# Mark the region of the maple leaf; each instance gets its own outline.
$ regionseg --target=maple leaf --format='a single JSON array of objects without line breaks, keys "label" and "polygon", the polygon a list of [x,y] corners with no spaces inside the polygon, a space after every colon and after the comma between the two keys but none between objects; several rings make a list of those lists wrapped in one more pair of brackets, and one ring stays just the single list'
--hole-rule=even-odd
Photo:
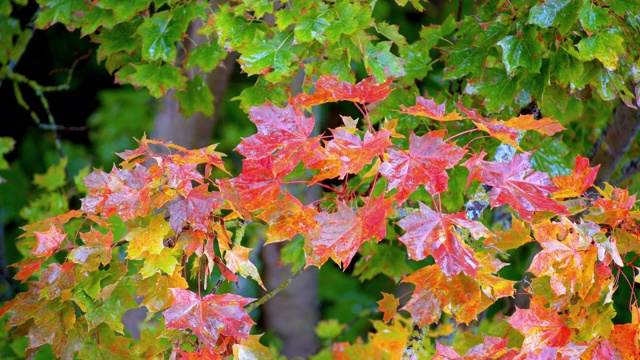
[{"label": "maple leaf", "polygon": [[188,163],[179,165],[173,162],[168,162],[162,165],[167,173],[167,186],[172,189],[176,189],[178,193],[185,196],[190,193],[193,187],[192,182],[202,183],[203,177],[198,171],[196,171],[197,164]]},{"label": "maple leaf", "polygon": [[[377,332],[369,334],[369,342],[378,352],[378,357],[375,358],[401,359],[402,357],[411,334],[410,330],[400,321],[396,321],[389,325],[382,321],[377,320],[373,322],[373,326],[376,331]],[[366,358],[371,359],[371,357],[358,357],[363,359]]]},{"label": "maple leaf", "polygon": [[338,77],[330,75],[322,75],[315,83],[316,90],[314,94],[300,94],[293,98],[294,103],[307,107],[321,104],[329,102],[344,101],[350,101],[356,103],[370,103],[380,101],[386,98],[392,90],[388,88],[394,78],[390,78],[380,85],[374,77],[367,78],[354,85],[344,81],[340,81]]},{"label": "maple leaf", "polygon": [[129,245],[127,251],[127,258],[132,259],[140,259],[145,252],[151,254],[160,254],[164,247],[163,241],[171,231],[168,222],[165,221],[163,212],[147,219],[144,219],[127,234],[123,239],[129,241]]},{"label": "maple leaf", "polygon": [[406,216],[397,223],[406,233],[398,239],[407,246],[409,257],[415,260],[421,260],[432,254],[437,264],[447,276],[454,275],[462,271],[471,276],[475,276],[479,264],[475,258],[473,250],[466,245],[454,227],[458,226],[469,230],[475,238],[488,236],[489,232],[482,223],[466,219],[464,211],[456,214],[444,215],[436,212],[419,201],[419,210]]},{"label": "maple leaf", "polygon": [[188,290],[177,288],[171,288],[175,300],[170,308],[163,312],[167,329],[175,329],[182,330],[189,329],[207,346],[215,348],[219,338],[224,337],[232,338],[234,344],[241,339],[248,339],[250,328],[255,324],[242,307],[255,300],[234,294],[211,294],[201,298],[196,294]]},{"label": "maple leaf", "polygon": [[514,147],[518,147],[518,137],[520,131],[533,130],[539,133],[547,136],[551,136],[560,131],[565,130],[565,128],[559,124],[557,120],[547,117],[537,120],[531,114],[527,114],[504,121],[495,120],[488,121],[478,118],[474,123],[477,128],[488,133],[499,140]]},{"label": "maple leaf", "polygon": [[235,187],[242,201],[245,208],[250,211],[264,208],[277,200],[281,192],[281,184],[284,174],[278,174],[274,172],[274,157],[272,155],[258,159],[245,159],[243,162],[243,169],[241,174],[237,177],[230,180],[231,184]]},{"label": "maple leaf", "polygon": [[111,247],[114,239],[111,230],[104,234],[93,228],[90,232],[80,233],[80,237],[85,244],[74,249],[69,253],[68,257],[73,263],[80,264],[82,271],[92,271],[97,269],[100,265],[107,265],[111,260]]},{"label": "maple leaf", "polygon": [[585,191],[593,185],[600,165],[590,168],[589,167],[589,159],[578,155],[575,161],[575,167],[569,175],[565,176],[556,176],[551,179],[553,183],[557,186],[559,190],[552,194],[552,198],[556,199],[561,198],[577,197],[582,195]]},{"label": "maple leaf", "polygon": [[85,179],[85,186],[89,189],[89,193],[82,201],[82,210],[86,212],[100,214],[107,218],[116,214],[124,221],[128,221],[140,216],[144,216],[149,212],[151,200],[149,195],[151,190],[148,185],[150,185],[152,180],[151,176],[148,170],[143,166],[136,164],[135,168],[122,170],[115,168],[108,175],[98,170],[88,175]]},{"label": "maple leaf", "polygon": [[221,207],[224,203],[220,192],[209,192],[208,185],[204,184],[194,188],[184,197],[179,197],[166,205],[171,215],[169,220],[171,229],[178,233],[181,231],[186,220],[191,228],[202,231],[207,232],[211,214],[217,209]]},{"label": "maple leaf", "polygon": [[45,285],[40,295],[43,298],[51,300],[58,298],[62,302],[69,300],[72,298],[71,292],[76,284],[76,279],[74,271],[76,265],[72,263],[67,262],[63,264],[52,263],[45,269],[42,271],[41,280]]},{"label": "maple leaf", "polygon": [[[229,218],[234,218],[240,216],[245,219],[251,219],[251,215],[250,211],[246,208],[245,204],[237,190],[233,185],[229,179],[223,178],[219,178],[221,179],[216,179],[216,183],[224,200],[230,205],[233,212]],[[225,221],[227,218],[225,216]]]},{"label": "maple leaf", "polygon": [[15,279],[23,282],[29,279],[35,272],[40,270],[42,263],[47,259],[26,259],[20,262],[9,265],[13,267],[18,267],[18,272],[14,276]]},{"label": "maple leaf", "polygon": [[538,354],[546,347],[561,347],[566,345],[572,334],[572,330],[565,325],[565,316],[558,314],[555,310],[549,309],[535,302],[532,302],[529,309],[516,308],[515,312],[511,317],[506,320],[510,325],[525,336],[521,349],[521,353],[533,353]]},{"label": "maple leaf", "polygon": [[456,112],[454,111],[448,114],[446,112],[446,101],[439,105],[438,106],[434,100],[418,96],[416,99],[416,105],[408,108],[403,105],[400,106],[403,113],[415,116],[425,117],[442,122],[462,120],[466,118],[461,116]]},{"label": "maple leaf", "polygon": [[236,273],[236,272],[245,277],[250,277],[257,281],[262,288],[266,290],[256,267],[249,259],[249,252],[254,249],[245,247],[236,244],[231,250],[225,253],[226,266],[233,272]]},{"label": "maple leaf", "polygon": [[409,143],[409,152],[403,151],[390,150],[388,154],[389,158],[380,166],[379,172],[389,180],[388,190],[398,188],[395,198],[398,203],[404,202],[422,183],[431,194],[440,193],[446,191],[449,178],[445,170],[451,168],[457,164],[465,154],[465,150],[453,144],[448,144],[443,141],[444,129],[430,132],[420,137],[411,132]]},{"label": "maple leaf", "polygon": [[433,323],[439,320],[443,311],[451,314],[456,322],[468,323],[476,318],[476,315],[488,307],[492,302],[481,291],[476,281],[471,277],[461,273],[449,277],[435,265],[429,265],[415,271],[404,279],[403,282],[408,282],[416,285],[410,300],[402,308],[410,313],[414,323],[423,326]]},{"label": "maple leaf", "polygon": [[550,276],[551,286],[556,296],[568,294],[565,283],[569,283],[569,291],[573,293],[577,284],[583,280],[583,274],[587,276],[588,288],[593,280],[593,269],[597,255],[597,248],[588,246],[591,239],[585,239],[586,245],[581,245],[580,237],[573,228],[569,221],[558,223],[552,223],[547,220],[533,226],[534,236],[543,248],[534,258],[528,271],[539,277],[546,275]]},{"label": "maple leaf", "polygon": [[188,284],[181,274],[183,268],[177,265],[171,275],[164,275],[157,272],[149,277],[145,278],[140,275],[132,277],[132,285],[136,290],[136,296],[143,298],[140,305],[145,306],[150,312],[158,312],[169,308],[173,301],[171,288],[177,288],[188,289]]},{"label": "maple leaf", "polygon": [[467,186],[475,179],[492,187],[489,193],[490,202],[492,208],[503,205],[508,204],[517,212],[523,220],[531,222],[535,211],[551,211],[557,214],[568,215],[568,209],[546,196],[557,190],[546,173],[534,171],[529,162],[531,153],[517,153],[509,163],[495,163],[482,160],[486,154],[483,150],[480,155],[475,155],[461,165],[469,168],[470,174],[468,178]]},{"label": "maple leaf", "polygon": [[276,153],[273,169],[275,173],[288,173],[297,165],[300,160],[319,147],[318,137],[308,139],[314,128],[314,116],[309,118],[305,116],[302,109],[291,104],[282,109],[268,101],[258,107],[252,107],[249,112],[249,119],[257,126],[258,132],[248,138],[244,138],[236,148],[239,153],[250,159],[259,159]]},{"label": "maple leaf", "polygon": [[57,227],[52,224],[49,229],[45,232],[35,232],[36,246],[32,249],[31,253],[38,257],[44,257],[48,258],[57,250],[62,241],[66,238],[66,234],[60,233]]},{"label": "maple leaf", "polygon": [[508,340],[496,337],[485,335],[482,343],[472,347],[466,352],[464,356],[460,356],[454,349],[453,347],[443,345],[436,341],[436,354],[433,359],[451,360],[452,359],[480,360],[493,359],[510,359],[518,353],[514,350],[506,348]]},{"label": "maple leaf", "polygon": [[636,195],[629,196],[628,190],[614,187],[605,182],[605,189],[596,188],[602,197],[597,199],[593,204],[590,213],[584,218],[601,224],[606,224],[614,228],[631,218],[639,218],[638,214],[631,211],[635,205],[636,199]]},{"label": "maple leaf", "polygon": [[386,130],[382,130],[375,133],[375,135],[367,131],[364,136],[364,140],[361,139],[359,135],[351,133],[343,128],[332,129],[333,139],[327,142],[323,152],[316,152],[315,156],[309,159],[306,164],[309,169],[320,170],[320,172],[312,178],[311,183],[315,183],[324,179],[328,179],[338,177],[342,179],[349,173],[358,173],[365,166],[371,163],[373,159],[383,154],[388,147],[392,145],[390,138],[391,131]]},{"label": "maple leaf", "polygon": [[640,358],[640,347],[637,340],[640,333],[640,311],[635,304],[631,311],[632,319],[631,323],[623,324],[616,324],[610,335],[609,341],[616,347],[624,359],[635,359]]},{"label": "maple leaf", "polygon": [[484,240],[484,244],[488,246],[494,246],[502,251],[505,251],[518,248],[526,243],[533,241],[530,235],[531,230],[529,225],[518,219],[514,218],[512,221],[511,227],[505,231],[494,231]]},{"label": "maple leaf", "polygon": [[266,222],[270,226],[266,234],[267,238],[266,244],[283,241],[291,239],[297,234],[311,234],[316,227],[317,223],[314,217],[319,212],[311,207],[303,206],[302,202],[285,190],[285,194],[281,201],[272,204],[257,216]]},{"label": "maple leaf", "polygon": [[344,268],[347,267],[363,242],[372,238],[379,242],[386,234],[386,217],[390,215],[392,202],[390,198],[386,199],[382,196],[376,199],[371,198],[356,212],[343,202],[337,202],[337,211],[331,213],[323,212],[316,214],[315,219],[318,223],[319,231],[310,237],[314,255],[320,258],[320,265],[330,257]]},{"label": "maple leaf", "polygon": [[399,300],[392,294],[382,292],[383,298],[377,302],[379,306],[377,310],[378,311],[383,313],[383,321],[388,323],[395,315],[397,313],[397,309],[399,305]]},{"label": "maple leaf", "polygon": [[253,360],[251,359],[260,360],[274,360],[276,359],[271,353],[268,348],[261,344],[259,340],[262,335],[249,335],[247,339],[243,339],[238,343],[233,345],[233,355],[235,359],[242,360]]}]

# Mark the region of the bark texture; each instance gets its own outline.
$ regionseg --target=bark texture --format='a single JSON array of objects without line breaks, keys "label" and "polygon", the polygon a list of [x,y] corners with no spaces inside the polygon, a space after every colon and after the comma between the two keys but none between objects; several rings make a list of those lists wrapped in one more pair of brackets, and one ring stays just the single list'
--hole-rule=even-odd
[{"label": "bark texture", "polygon": [[599,186],[604,182],[608,182],[624,156],[635,139],[640,129],[640,111],[636,109],[631,108],[620,102],[614,114],[613,122],[604,135],[602,140],[599,143],[593,156],[590,161],[591,166],[601,165],[594,183]]}]

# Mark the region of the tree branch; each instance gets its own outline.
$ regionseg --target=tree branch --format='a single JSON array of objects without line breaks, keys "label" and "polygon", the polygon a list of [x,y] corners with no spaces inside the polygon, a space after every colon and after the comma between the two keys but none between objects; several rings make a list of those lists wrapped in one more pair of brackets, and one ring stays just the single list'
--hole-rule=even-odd
[{"label": "tree branch", "polygon": [[304,269],[300,269],[288,279],[275,289],[263,296],[257,301],[250,304],[246,307],[247,314],[253,310],[259,306],[263,304],[272,298],[285,288],[299,275],[304,271]]}]

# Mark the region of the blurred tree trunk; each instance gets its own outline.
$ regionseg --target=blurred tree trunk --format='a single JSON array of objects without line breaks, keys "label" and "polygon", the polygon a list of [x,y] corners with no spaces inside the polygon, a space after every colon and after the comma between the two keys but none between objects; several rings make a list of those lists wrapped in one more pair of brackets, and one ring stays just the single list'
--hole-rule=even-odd
[{"label": "blurred tree trunk", "polygon": [[592,166],[600,165],[595,184],[599,186],[606,182],[611,182],[611,177],[626,153],[635,139],[640,129],[640,110],[631,108],[620,101],[615,111],[612,123],[608,128],[596,146],[595,152],[591,159],[590,164]]}]

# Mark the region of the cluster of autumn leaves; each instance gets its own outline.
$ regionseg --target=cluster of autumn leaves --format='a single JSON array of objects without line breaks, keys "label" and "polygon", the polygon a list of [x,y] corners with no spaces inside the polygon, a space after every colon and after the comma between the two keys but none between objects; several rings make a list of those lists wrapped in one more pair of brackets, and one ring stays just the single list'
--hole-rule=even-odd
[{"label": "cluster of autumn leaves", "polygon": [[[494,333],[459,355],[459,350],[436,342],[435,354],[441,358],[515,358],[536,357],[626,358],[640,356],[637,341],[640,324],[634,307],[634,323],[613,325],[612,295],[616,286],[611,268],[624,267],[623,255],[638,250],[638,212],[633,210],[636,197],[607,184],[595,201],[583,195],[592,185],[598,168],[589,168],[588,160],[579,156],[572,174],[552,178],[531,168],[529,152],[520,152],[507,162],[487,162],[485,153],[474,154],[456,144],[445,128],[403,139],[407,149],[393,144],[392,139],[405,137],[396,131],[397,120],[384,121],[377,130],[369,121],[366,105],[382,100],[392,91],[391,80],[379,85],[372,77],[354,85],[325,75],[315,83],[316,92],[293,97],[285,108],[269,103],[251,109],[249,116],[258,133],[242,140],[235,150],[244,156],[242,171],[237,177],[212,179],[213,168],[225,171],[221,153],[215,152],[215,144],[195,151],[143,137],[138,148],[121,153],[122,163],[108,173],[97,169],[84,180],[88,191],[80,209],[26,227],[23,237],[35,239],[31,253],[18,267],[17,280],[28,281],[44,267],[38,279],[29,281],[29,289],[0,309],[0,316],[11,313],[6,325],[29,337],[28,351],[35,352],[44,344],[52,344],[56,356],[69,358],[83,349],[69,345],[81,339],[95,339],[101,331],[124,332],[120,318],[126,309],[145,306],[150,314],[161,313],[166,330],[160,335],[168,346],[137,345],[141,355],[177,350],[184,356],[221,357],[251,351],[270,356],[250,330],[254,324],[244,307],[254,300],[233,294],[201,294],[200,283],[206,285],[215,266],[227,281],[238,281],[237,275],[254,278],[264,289],[258,270],[247,256],[252,249],[241,245],[243,229],[252,220],[267,225],[267,244],[304,236],[306,266],[321,266],[330,259],[346,269],[364,242],[379,242],[386,238],[389,220],[404,233],[396,239],[405,246],[409,260],[423,260],[431,256],[436,262],[416,270],[401,280],[416,286],[403,308],[412,316],[410,321],[399,312],[399,299],[384,293],[379,310],[384,314],[369,342],[334,344],[333,351],[336,357],[358,353],[377,358],[382,354],[396,359],[418,349],[410,344],[411,329],[437,323],[445,312],[457,323],[469,323],[498,299],[514,296],[516,282],[497,276],[509,251],[535,240],[543,249],[535,255],[528,271],[535,276],[527,288],[531,305],[496,323]],[[492,231],[475,219],[469,219],[465,212],[443,214],[439,196],[448,189],[448,169],[461,165],[469,170],[468,185],[475,179],[486,186],[491,207],[509,205],[518,215],[509,230]],[[398,111],[440,122],[472,120],[476,129],[517,148],[520,131],[532,130],[550,136],[564,129],[554,119],[525,115],[506,121],[490,120],[458,103],[459,113],[420,96],[415,105]],[[309,107],[334,101],[350,101],[362,111],[365,131],[357,128],[356,121],[345,117],[345,125],[331,130],[331,136],[312,136],[315,120],[305,112]],[[300,164],[312,174],[306,184],[324,187],[326,197],[307,205],[282,187],[301,180],[287,178]],[[326,179],[345,179],[362,174],[362,186],[335,188],[321,183]],[[114,249],[126,244],[126,260],[139,267],[131,274],[111,255]],[[433,198],[433,207],[409,198],[421,185]],[[116,239],[112,216],[126,222],[126,231]],[[187,273],[198,278],[198,291],[188,290]],[[131,298],[130,285],[142,300],[138,306]],[[109,343],[114,348],[133,346],[128,341]],[[375,184],[385,181],[384,190],[373,196]],[[65,254],[63,265],[51,260],[57,253]],[[113,297],[121,306],[114,311]],[[73,220],[83,219],[72,227]]]}]

